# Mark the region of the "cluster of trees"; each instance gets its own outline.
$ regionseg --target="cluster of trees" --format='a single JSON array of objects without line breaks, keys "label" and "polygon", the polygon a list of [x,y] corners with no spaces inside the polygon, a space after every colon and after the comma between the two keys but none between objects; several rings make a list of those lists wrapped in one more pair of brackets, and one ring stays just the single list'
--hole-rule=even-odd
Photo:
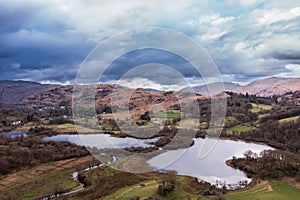
[{"label": "cluster of trees", "polygon": [[282,110],[274,112],[271,113],[271,114],[264,117],[260,119],[260,123],[265,123],[263,122],[278,120],[291,117],[298,116],[300,115],[300,110],[298,106],[293,107],[295,108],[289,108],[289,110]]},{"label": "cluster of trees", "polygon": [[[235,120],[227,120],[226,124],[221,136],[227,138],[235,138],[255,142],[262,142],[281,150],[287,150],[296,153],[300,153],[300,119],[296,120],[278,121],[282,119],[296,116],[300,116],[299,102],[300,92],[290,94],[286,94],[282,96],[264,97],[258,97],[254,95],[247,95],[231,93],[227,93],[231,96],[228,99],[227,116],[233,116]],[[241,124],[245,124],[252,128],[246,131],[239,132],[235,131],[227,132],[228,127],[229,128]],[[267,109],[256,112],[251,111],[253,102],[255,104],[273,105],[271,109]]]},{"label": "cluster of trees", "polygon": [[32,109],[15,105],[9,105],[11,106],[0,107],[0,126],[7,128],[11,127],[12,129],[12,121],[21,121],[21,125],[25,123],[32,122],[39,123],[44,119],[50,119],[50,124],[72,123],[72,120],[68,119],[63,116],[68,116],[72,115],[70,109],[60,109],[60,108],[44,110],[40,109]]},{"label": "cluster of trees", "polygon": [[51,141],[47,142],[38,137],[20,137],[12,138],[3,134],[0,134],[0,175],[6,174],[18,169],[24,168],[30,166],[34,166],[43,163],[81,156],[88,155],[88,153],[85,148],[72,144],[68,142],[53,142]]},{"label": "cluster of trees", "polygon": [[91,184],[91,177],[89,173],[89,175],[85,175],[83,171],[80,171],[78,174],[77,179],[78,177],[78,181],[84,185],[84,187],[89,187]]},{"label": "cluster of trees", "polygon": [[49,120],[49,124],[61,124],[70,123],[74,123],[74,121],[70,119],[63,116],[58,116],[54,117]]},{"label": "cluster of trees", "polygon": [[250,151],[245,152],[245,158],[232,158],[231,165],[244,171],[251,177],[257,177],[263,179],[269,179],[280,178],[285,176],[296,177],[300,180],[300,159],[299,155],[289,152],[277,150],[265,150],[258,154],[254,153]]},{"label": "cluster of trees", "polygon": [[222,137],[231,138],[236,138],[254,142],[262,142],[267,144],[275,148],[282,150],[287,150],[299,154],[300,152],[300,120],[298,120],[287,122],[269,121],[261,125],[257,128],[249,131],[242,132],[238,134],[229,134],[224,131],[222,133]]}]

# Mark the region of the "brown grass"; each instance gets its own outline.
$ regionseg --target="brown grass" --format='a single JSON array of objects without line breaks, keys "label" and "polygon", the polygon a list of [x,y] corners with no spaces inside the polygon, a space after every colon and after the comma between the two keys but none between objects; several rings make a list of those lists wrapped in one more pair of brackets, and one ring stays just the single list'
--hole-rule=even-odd
[{"label": "brown grass", "polygon": [[84,156],[86,157],[79,158],[75,158],[64,160],[48,163],[37,166],[30,169],[23,170],[10,174],[3,176],[0,177],[0,192],[6,190],[13,188],[18,186],[18,184],[23,182],[34,177],[43,175],[44,174],[52,172],[60,171],[73,168],[81,164],[93,162],[93,157],[91,156]]}]

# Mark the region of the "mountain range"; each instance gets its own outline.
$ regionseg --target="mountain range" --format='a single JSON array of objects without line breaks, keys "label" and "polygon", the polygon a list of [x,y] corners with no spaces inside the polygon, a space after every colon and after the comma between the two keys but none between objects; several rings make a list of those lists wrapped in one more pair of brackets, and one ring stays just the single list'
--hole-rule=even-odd
[{"label": "mountain range", "polygon": [[[261,96],[267,96],[280,95],[284,94],[288,92],[292,92],[300,90],[300,78],[287,78],[275,77],[271,77],[269,78],[268,78],[256,80],[248,84],[244,85],[243,86],[235,83],[228,82],[224,82],[224,87],[226,91],[231,91],[233,92],[247,94],[245,93]],[[198,93],[207,96],[209,95],[208,88],[208,86],[213,86],[218,83],[211,83],[211,84],[192,87],[185,88],[180,91],[189,91]]]},{"label": "mountain range", "polygon": [[251,83],[241,87],[239,87],[233,90],[234,92],[241,93],[245,93],[254,94],[260,96],[267,96],[280,95],[284,94],[288,92],[292,92],[300,90],[300,78],[285,78],[275,77],[271,77],[265,79],[257,80]]},{"label": "mountain range", "polygon": [[[67,86],[47,84],[42,84],[34,82],[22,81],[0,81],[0,104],[14,104],[18,103],[27,104],[32,104],[37,103],[36,100],[38,99],[48,103],[53,102],[53,104],[58,103],[57,99],[66,99],[70,100],[71,96],[72,88],[71,86]],[[266,96],[281,95],[286,93],[300,90],[300,78],[289,78],[272,77],[268,78],[257,80],[243,86],[236,83],[226,82],[223,83],[226,91],[230,91],[238,93],[243,93],[254,94],[260,96]],[[206,85],[199,85],[201,86],[190,87],[182,89],[180,92],[194,92],[200,94],[204,96],[210,96]],[[149,88],[137,90],[139,95],[144,95],[149,96],[150,91],[152,94],[150,95],[166,95],[168,93],[166,92],[159,91]],[[102,84],[98,87],[99,91],[106,91],[112,92],[112,85],[106,84]],[[210,86],[214,86],[215,83],[211,83]]]}]

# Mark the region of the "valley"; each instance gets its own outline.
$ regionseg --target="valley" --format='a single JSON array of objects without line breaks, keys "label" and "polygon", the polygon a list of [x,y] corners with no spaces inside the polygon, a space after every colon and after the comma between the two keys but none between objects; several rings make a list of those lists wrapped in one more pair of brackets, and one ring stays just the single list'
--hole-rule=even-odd
[{"label": "valley", "polygon": [[[73,180],[72,174],[76,171],[80,172],[80,179],[85,189],[69,195],[55,198],[60,199],[239,199],[246,199],[250,194],[257,199],[295,199],[300,193],[297,186],[300,175],[299,161],[300,149],[299,139],[300,119],[300,91],[289,91],[275,95],[260,96],[253,94],[228,91],[222,93],[226,98],[226,116],[224,120],[224,128],[220,133],[219,150],[217,156],[224,149],[232,148],[232,152],[221,158],[214,157],[223,164],[226,169],[238,172],[235,182],[252,179],[251,184],[242,185],[234,191],[229,187],[230,181],[223,179],[228,184],[214,184],[218,180],[222,180],[222,175],[216,173],[206,174],[208,178],[215,176],[212,181],[204,178],[206,172],[200,176],[196,168],[206,164],[194,162],[196,171],[192,173],[188,166],[175,167],[176,163],[165,168],[166,171],[139,173],[127,173],[126,169],[139,170],[136,162],[143,163],[136,158],[128,159],[129,155],[140,156],[148,161],[159,156],[166,155],[165,161],[169,156],[165,153],[173,148],[182,149],[197,149],[204,145],[199,141],[211,141],[216,137],[214,129],[220,126],[211,122],[211,97],[189,92],[167,92],[119,87],[117,91],[124,95],[131,94],[128,109],[121,98],[112,107],[110,103],[117,85],[98,85],[96,89],[95,112],[92,116],[81,118],[78,122],[72,114],[72,86],[57,86],[30,94],[18,102],[11,102],[0,107],[1,130],[0,151],[1,157],[0,166],[0,183],[1,199],[37,199],[77,189],[81,184]],[[114,156],[118,157],[115,165],[101,167],[86,171],[82,170],[88,167],[106,163]],[[196,114],[193,110],[183,112],[182,106],[191,104],[199,106],[200,113]],[[186,152],[188,156],[178,163],[193,163],[193,157]],[[22,136],[8,136],[10,131],[27,134]],[[103,154],[99,162],[89,154]],[[211,166],[223,166],[219,163],[207,163],[206,170]],[[260,149],[251,149],[250,145],[265,146]],[[88,144],[92,141],[90,148],[82,147],[81,142]],[[89,113],[88,107],[82,107],[80,111]],[[134,124],[128,124],[128,112]],[[244,144],[244,147],[233,148],[235,144]],[[83,106],[86,99],[82,97]],[[268,166],[267,162],[276,164]],[[75,97],[80,98],[84,93]],[[176,142],[176,138],[180,141],[186,142]],[[119,172],[121,166],[124,170]],[[196,180],[206,180],[201,182]]]}]

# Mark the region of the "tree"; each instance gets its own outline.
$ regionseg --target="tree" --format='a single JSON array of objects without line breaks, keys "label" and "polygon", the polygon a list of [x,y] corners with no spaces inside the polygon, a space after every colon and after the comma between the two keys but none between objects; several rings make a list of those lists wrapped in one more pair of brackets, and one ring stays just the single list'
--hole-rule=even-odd
[{"label": "tree", "polygon": [[249,150],[245,152],[244,155],[248,161],[249,160],[252,158],[253,154],[254,153],[250,150]]},{"label": "tree", "polygon": [[162,173],[162,178],[161,182],[158,186],[158,192],[159,194],[164,196],[171,192],[175,190],[176,184],[176,180],[177,172],[175,171],[168,171],[163,174]]},{"label": "tree", "polygon": [[144,120],[149,121],[151,120],[149,113],[149,111],[146,111],[145,113],[140,116],[140,120]]}]

